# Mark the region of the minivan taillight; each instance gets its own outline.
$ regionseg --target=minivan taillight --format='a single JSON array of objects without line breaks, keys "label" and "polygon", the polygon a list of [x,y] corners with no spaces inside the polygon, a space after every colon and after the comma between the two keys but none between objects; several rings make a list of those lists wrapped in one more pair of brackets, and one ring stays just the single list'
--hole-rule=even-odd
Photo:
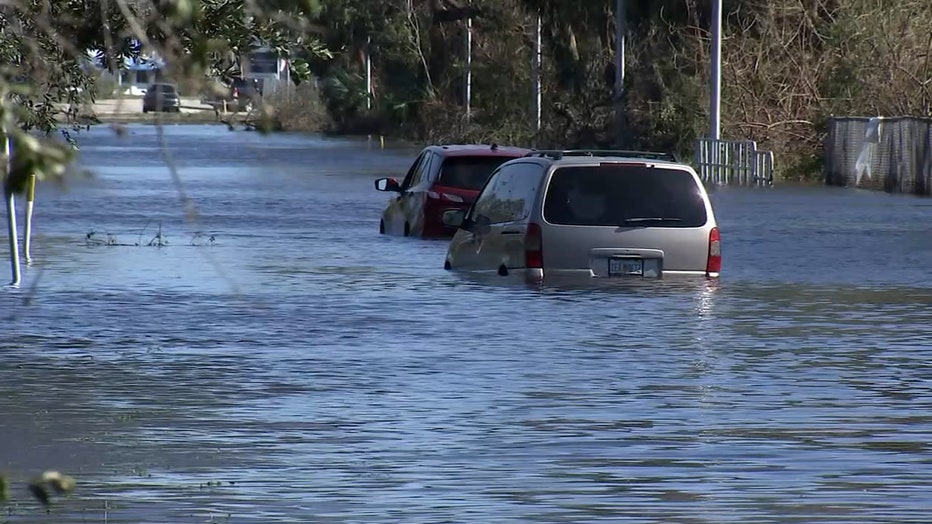
[{"label": "minivan taillight", "polygon": [[722,263],[721,254],[721,242],[720,233],[717,227],[715,227],[710,231],[709,238],[709,243],[707,265],[706,272],[707,276],[714,273],[716,274],[720,272]]},{"label": "minivan taillight", "polygon": [[540,225],[532,222],[528,224],[524,239],[525,251],[525,268],[543,268],[542,241],[542,233]]}]

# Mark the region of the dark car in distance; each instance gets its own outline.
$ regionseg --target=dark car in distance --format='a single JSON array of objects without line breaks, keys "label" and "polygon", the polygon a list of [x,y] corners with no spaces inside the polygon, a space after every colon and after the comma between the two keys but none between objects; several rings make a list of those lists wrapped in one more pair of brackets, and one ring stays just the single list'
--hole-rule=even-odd
[{"label": "dark car in distance", "polygon": [[155,112],[180,112],[180,97],[176,85],[165,83],[154,83],[148,87],[142,101],[142,113]]},{"label": "dark car in distance", "polygon": [[442,219],[444,212],[451,209],[468,210],[493,171],[506,161],[524,156],[529,153],[530,149],[492,145],[431,145],[422,150],[400,183],[394,178],[381,178],[375,181],[375,188],[380,191],[397,193],[388,203],[381,217],[379,231],[384,234],[440,238],[451,237],[457,228],[444,225]]},{"label": "dark car in distance", "polygon": [[203,97],[202,102],[211,106],[218,110],[239,112],[244,111],[249,111],[258,105],[263,95],[263,82],[259,79],[251,78],[234,77],[229,80],[219,81]]}]

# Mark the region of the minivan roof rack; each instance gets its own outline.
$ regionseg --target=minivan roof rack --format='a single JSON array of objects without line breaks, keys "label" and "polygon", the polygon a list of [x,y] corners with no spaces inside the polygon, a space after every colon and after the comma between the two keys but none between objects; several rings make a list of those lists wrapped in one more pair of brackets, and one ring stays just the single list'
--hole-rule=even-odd
[{"label": "minivan roof rack", "polygon": [[626,157],[679,162],[678,156],[674,153],[655,152],[649,151],[621,150],[581,149],[570,149],[568,150],[534,150],[527,154],[526,157],[549,157],[558,160],[566,156],[590,156],[613,157]]}]

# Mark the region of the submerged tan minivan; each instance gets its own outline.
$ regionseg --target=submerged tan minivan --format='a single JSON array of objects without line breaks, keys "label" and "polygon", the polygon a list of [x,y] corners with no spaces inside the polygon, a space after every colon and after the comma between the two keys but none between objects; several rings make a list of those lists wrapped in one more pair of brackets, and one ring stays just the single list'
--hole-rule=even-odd
[{"label": "submerged tan minivan", "polygon": [[720,236],[709,197],[695,170],[666,154],[641,152],[572,150],[568,151],[534,151],[527,156],[504,163],[491,175],[471,209],[444,211],[443,223],[459,228],[450,242],[445,263],[445,269],[496,272],[501,275],[521,275],[530,280],[540,280],[549,275],[585,275],[595,277],[653,278],[679,274],[719,277],[721,266]]}]

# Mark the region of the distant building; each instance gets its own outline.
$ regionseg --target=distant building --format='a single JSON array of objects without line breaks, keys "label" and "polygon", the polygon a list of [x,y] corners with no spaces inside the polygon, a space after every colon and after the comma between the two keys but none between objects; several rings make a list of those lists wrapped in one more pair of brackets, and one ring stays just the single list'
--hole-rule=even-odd
[{"label": "distant building", "polygon": [[[129,94],[141,96],[149,85],[155,82],[162,81],[164,77],[165,61],[155,55],[141,56],[137,59],[125,58],[121,67],[115,72],[111,72],[104,67],[103,57],[97,50],[88,50],[87,53],[90,63],[100,74],[102,78],[111,78],[116,85],[116,90]],[[284,85],[290,83],[288,61],[269,47],[259,47],[240,59],[241,76],[245,79],[258,79],[264,94],[275,93]]]},{"label": "distant building", "polygon": [[116,71],[112,72],[105,68],[102,57],[97,51],[89,50],[88,55],[94,68],[100,72],[101,78],[111,78],[116,85],[116,90],[127,94],[140,96],[145,93],[146,88],[153,83],[162,81],[164,77],[165,64],[163,60],[156,56],[141,56],[137,58],[124,57],[122,66]]},{"label": "distant building", "polygon": [[267,47],[260,47],[247,54],[241,61],[242,76],[246,79],[258,79],[262,86],[263,94],[275,93],[290,80],[288,61],[273,50]]},{"label": "distant building", "polygon": [[156,57],[150,59],[142,58],[137,60],[131,59],[124,60],[124,66],[116,77],[118,89],[129,91],[129,94],[144,93],[146,88],[153,83],[163,80],[165,64],[160,58]]}]

